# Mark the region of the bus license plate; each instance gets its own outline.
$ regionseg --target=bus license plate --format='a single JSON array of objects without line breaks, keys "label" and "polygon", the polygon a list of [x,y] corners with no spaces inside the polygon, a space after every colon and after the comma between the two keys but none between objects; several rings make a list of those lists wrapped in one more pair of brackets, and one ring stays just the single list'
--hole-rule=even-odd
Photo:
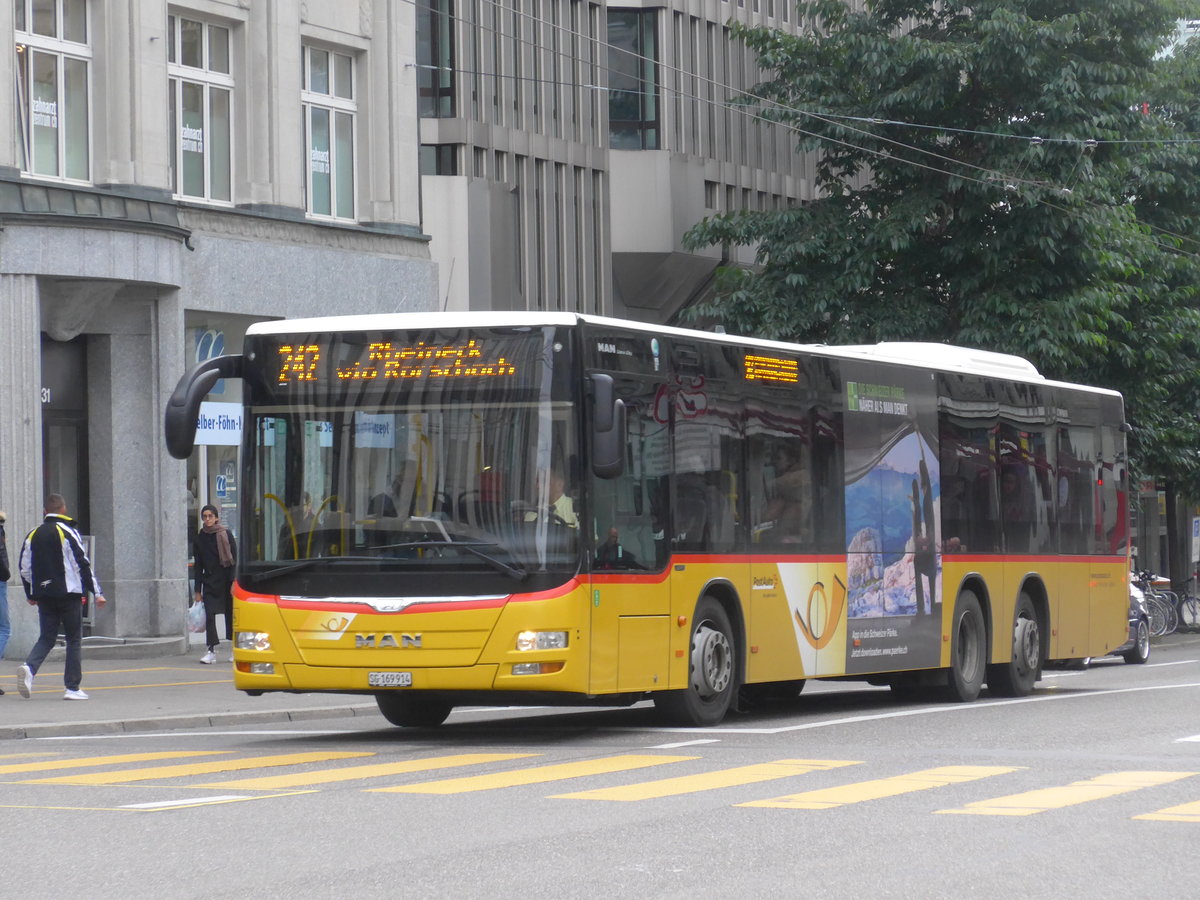
[{"label": "bus license plate", "polygon": [[371,687],[410,687],[412,684],[412,677],[411,672],[370,672],[368,676],[368,685]]}]

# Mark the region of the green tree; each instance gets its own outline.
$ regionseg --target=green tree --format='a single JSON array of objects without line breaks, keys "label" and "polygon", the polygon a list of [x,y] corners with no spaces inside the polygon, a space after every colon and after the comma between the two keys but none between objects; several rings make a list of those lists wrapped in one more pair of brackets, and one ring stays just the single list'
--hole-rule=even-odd
[{"label": "green tree", "polygon": [[1108,385],[1124,392],[1143,475],[1169,476],[1192,496],[1200,496],[1200,426],[1196,416],[1200,387],[1200,317],[1197,313],[1197,155],[1193,145],[1162,141],[1196,136],[1194,64],[1156,60],[1182,8],[1173,0],[866,0],[864,11],[850,10],[844,0],[803,0],[797,5],[805,34],[735,27],[771,77],[739,101],[753,113],[796,130],[798,150],[816,152],[813,200],[788,210],[735,212],[702,221],[687,235],[688,246],[758,245],[754,269],[724,268],[718,274],[716,299],[691,311],[741,333],[827,343],[914,340],[943,341],[1026,356],[1047,376]]}]

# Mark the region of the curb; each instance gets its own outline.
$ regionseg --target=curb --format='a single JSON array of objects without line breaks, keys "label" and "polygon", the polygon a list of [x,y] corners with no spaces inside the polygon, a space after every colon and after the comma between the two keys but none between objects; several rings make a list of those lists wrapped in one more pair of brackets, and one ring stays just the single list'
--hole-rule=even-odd
[{"label": "curb", "polygon": [[0,740],[117,734],[135,734],[140,732],[281,722],[296,722],[347,717],[379,716],[378,707],[373,705],[326,707],[301,709],[188,715],[157,717],[120,721],[102,720],[78,722],[61,722],[8,726],[0,726]]}]

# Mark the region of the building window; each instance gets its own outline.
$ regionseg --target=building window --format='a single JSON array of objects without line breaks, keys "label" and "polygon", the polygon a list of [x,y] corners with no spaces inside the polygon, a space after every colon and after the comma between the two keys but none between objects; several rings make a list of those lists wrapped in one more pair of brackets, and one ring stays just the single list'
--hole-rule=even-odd
[{"label": "building window", "polygon": [[223,26],[169,15],[168,22],[169,129],[171,138],[173,190],[177,196],[208,201],[231,203],[232,168],[231,99],[234,85],[230,65],[230,30]]},{"label": "building window", "polygon": [[354,166],[356,109],[353,59],[348,55],[306,46],[303,51],[302,94],[308,158],[307,210],[311,215],[347,219],[354,219]]},{"label": "building window", "polygon": [[453,0],[419,0],[417,7],[417,46],[419,115],[423,117],[455,117],[455,92],[456,92]]},{"label": "building window", "polygon": [[431,175],[450,176],[459,174],[459,167],[458,163],[460,148],[464,145],[444,144],[436,145],[421,145],[419,149],[419,174],[424,175]]},{"label": "building window", "polygon": [[80,181],[90,181],[89,72],[92,53],[89,43],[89,26],[86,0],[15,0],[14,8],[17,109],[17,129],[20,145],[22,170],[30,174]]},{"label": "building window", "polygon": [[610,147],[614,149],[660,149],[657,27],[657,10],[622,10],[608,11],[608,35]]}]

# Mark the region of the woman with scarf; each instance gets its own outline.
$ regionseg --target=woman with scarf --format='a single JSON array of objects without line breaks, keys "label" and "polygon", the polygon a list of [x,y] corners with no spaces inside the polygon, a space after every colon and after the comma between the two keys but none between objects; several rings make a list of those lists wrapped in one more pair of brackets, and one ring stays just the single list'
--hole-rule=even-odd
[{"label": "woman with scarf", "polygon": [[203,601],[205,605],[207,651],[199,662],[210,665],[217,661],[216,649],[219,644],[215,620],[217,614],[224,614],[226,640],[232,641],[232,588],[234,580],[234,563],[236,556],[236,544],[233,536],[219,520],[219,510],[209,503],[201,508],[201,527],[193,539],[195,602]]}]

